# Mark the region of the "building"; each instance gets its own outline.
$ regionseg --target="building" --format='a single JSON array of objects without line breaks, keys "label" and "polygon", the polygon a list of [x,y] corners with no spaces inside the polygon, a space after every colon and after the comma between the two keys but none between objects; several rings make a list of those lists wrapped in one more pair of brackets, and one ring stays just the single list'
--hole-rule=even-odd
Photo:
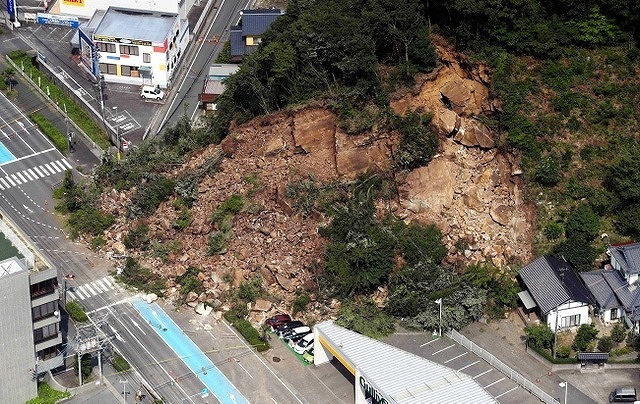
[{"label": "building", "polygon": [[105,9],[109,7],[126,8],[176,14],[180,15],[185,20],[189,9],[193,4],[193,0],[110,0],[107,2],[103,0],[56,0],[49,2],[51,5],[47,12],[54,14],[79,17],[84,19],[88,19],[92,17],[96,11]]},{"label": "building", "polygon": [[596,302],[595,312],[605,324],[622,320],[632,329],[636,332],[640,332],[640,290],[638,283],[638,276],[640,272],[640,243],[628,243],[609,246],[607,252],[610,257],[610,264],[605,265],[605,269],[580,273],[585,284],[595,298]]},{"label": "building", "polygon": [[527,288],[518,294],[527,310],[536,310],[541,318],[554,332],[590,323],[589,306],[593,304],[594,300],[589,291],[581,281],[575,271],[565,260],[550,256],[541,256],[521,269],[518,273],[520,278]]},{"label": "building", "polygon": [[241,25],[230,26],[230,36],[231,58],[232,62],[241,62],[243,57],[251,53],[257,49],[261,42],[261,38],[270,26],[277,18],[286,12],[280,9],[248,9],[241,12]]},{"label": "building", "polygon": [[189,39],[189,29],[187,21],[182,19],[176,13],[169,13],[110,7],[104,12],[98,10],[93,19],[79,28],[79,54],[81,63],[96,77],[102,76],[106,82],[116,82],[134,84],[157,85],[164,88],[168,86],[178,63],[183,55]]},{"label": "building", "polygon": [[210,67],[208,75],[204,82],[202,93],[198,96],[203,109],[208,110],[215,110],[216,106],[215,101],[219,95],[223,93],[225,89],[224,80],[239,70],[239,66],[234,64],[215,64]]},{"label": "building", "polygon": [[334,356],[355,378],[355,400],[356,404],[375,403],[453,403],[462,401],[472,403],[496,403],[497,401],[470,376],[400,349],[339,326],[330,321],[325,321],[314,326],[314,362],[316,366],[327,362]]},{"label": "building", "polygon": [[0,402],[5,403],[26,402],[37,395],[36,375],[62,366],[64,360],[60,319],[58,277],[57,270],[31,248],[25,238],[3,218],[0,222],[0,230],[11,242],[23,258],[14,257],[0,261],[0,364]]}]

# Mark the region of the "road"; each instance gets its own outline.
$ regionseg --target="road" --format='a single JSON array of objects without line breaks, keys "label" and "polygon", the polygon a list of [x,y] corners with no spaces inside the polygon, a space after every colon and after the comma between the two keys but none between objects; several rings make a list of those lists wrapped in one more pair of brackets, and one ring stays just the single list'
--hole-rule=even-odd
[{"label": "road", "polygon": [[[163,129],[175,125],[185,113],[192,120],[198,111],[198,97],[202,90],[203,83],[209,72],[209,68],[215,61],[224,44],[229,38],[229,26],[237,24],[240,18],[240,11],[249,7],[252,0],[222,0],[213,16],[205,21],[203,32],[191,45],[197,47],[195,57],[190,61],[186,59],[178,70],[174,86],[173,97],[170,101],[158,128],[149,133],[160,133]],[[215,35],[219,38],[219,42],[207,41],[206,38],[211,38]]]}]

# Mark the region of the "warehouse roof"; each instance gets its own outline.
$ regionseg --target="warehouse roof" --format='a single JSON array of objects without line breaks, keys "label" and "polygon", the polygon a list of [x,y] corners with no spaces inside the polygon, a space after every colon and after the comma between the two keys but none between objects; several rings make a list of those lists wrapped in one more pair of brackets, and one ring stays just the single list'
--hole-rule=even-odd
[{"label": "warehouse roof", "polygon": [[367,381],[379,391],[397,403],[456,402],[463,396],[467,402],[480,403],[493,403],[498,402],[488,393],[470,376],[400,349],[336,325],[331,321],[325,321],[314,327],[318,340],[323,346],[329,345],[335,356],[352,372],[357,368]]}]

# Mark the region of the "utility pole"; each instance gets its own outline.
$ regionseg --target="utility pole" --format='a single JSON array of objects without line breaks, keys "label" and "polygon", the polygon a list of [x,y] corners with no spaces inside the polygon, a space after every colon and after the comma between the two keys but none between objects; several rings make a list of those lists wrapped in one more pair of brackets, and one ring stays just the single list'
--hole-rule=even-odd
[{"label": "utility pole", "polygon": [[126,379],[122,380],[119,380],[120,383],[123,384],[123,404],[126,404],[126,396],[127,392],[126,389],[126,385],[128,382],[128,380]]}]

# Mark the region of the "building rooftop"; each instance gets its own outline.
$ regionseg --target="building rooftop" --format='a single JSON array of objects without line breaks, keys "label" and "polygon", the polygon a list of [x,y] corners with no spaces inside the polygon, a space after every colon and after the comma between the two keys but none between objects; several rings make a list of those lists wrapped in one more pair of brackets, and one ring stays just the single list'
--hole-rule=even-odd
[{"label": "building rooftop", "polygon": [[27,266],[23,262],[23,261],[17,258],[11,258],[0,261],[0,278],[15,273],[28,270]]},{"label": "building rooftop", "polygon": [[526,285],[531,295],[544,314],[546,314],[563,304],[572,301],[582,302],[591,304],[593,301],[589,291],[580,280],[575,271],[567,262],[559,258],[548,256],[542,256],[523,267],[519,272],[520,277]]},{"label": "building rooftop", "polygon": [[280,9],[248,9],[242,11],[242,30],[243,36],[247,36],[262,35],[277,18],[285,13],[285,11]]},{"label": "building rooftop", "polygon": [[239,70],[240,66],[236,64],[215,64],[210,66],[208,78],[214,80],[221,80],[233,74]]},{"label": "building rooftop", "polygon": [[340,355],[350,364],[345,367],[357,368],[367,381],[397,403],[436,403],[459,402],[462,397],[464,402],[483,403],[493,403],[498,402],[488,393],[470,376],[400,349],[336,325],[331,321],[325,321],[315,326],[318,337],[333,346]]},{"label": "building rooftop", "polygon": [[94,35],[104,36],[134,40],[143,40],[158,43],[162,43],[171,33],[177,14],[109,7],[96,27],[94,31]]},{"label": "building rooftop", "polygon": [[612,245],[608,248],[612,257],[618,262],[626,274],[640,274],[640,243],[627,243],[629,244]]}]

